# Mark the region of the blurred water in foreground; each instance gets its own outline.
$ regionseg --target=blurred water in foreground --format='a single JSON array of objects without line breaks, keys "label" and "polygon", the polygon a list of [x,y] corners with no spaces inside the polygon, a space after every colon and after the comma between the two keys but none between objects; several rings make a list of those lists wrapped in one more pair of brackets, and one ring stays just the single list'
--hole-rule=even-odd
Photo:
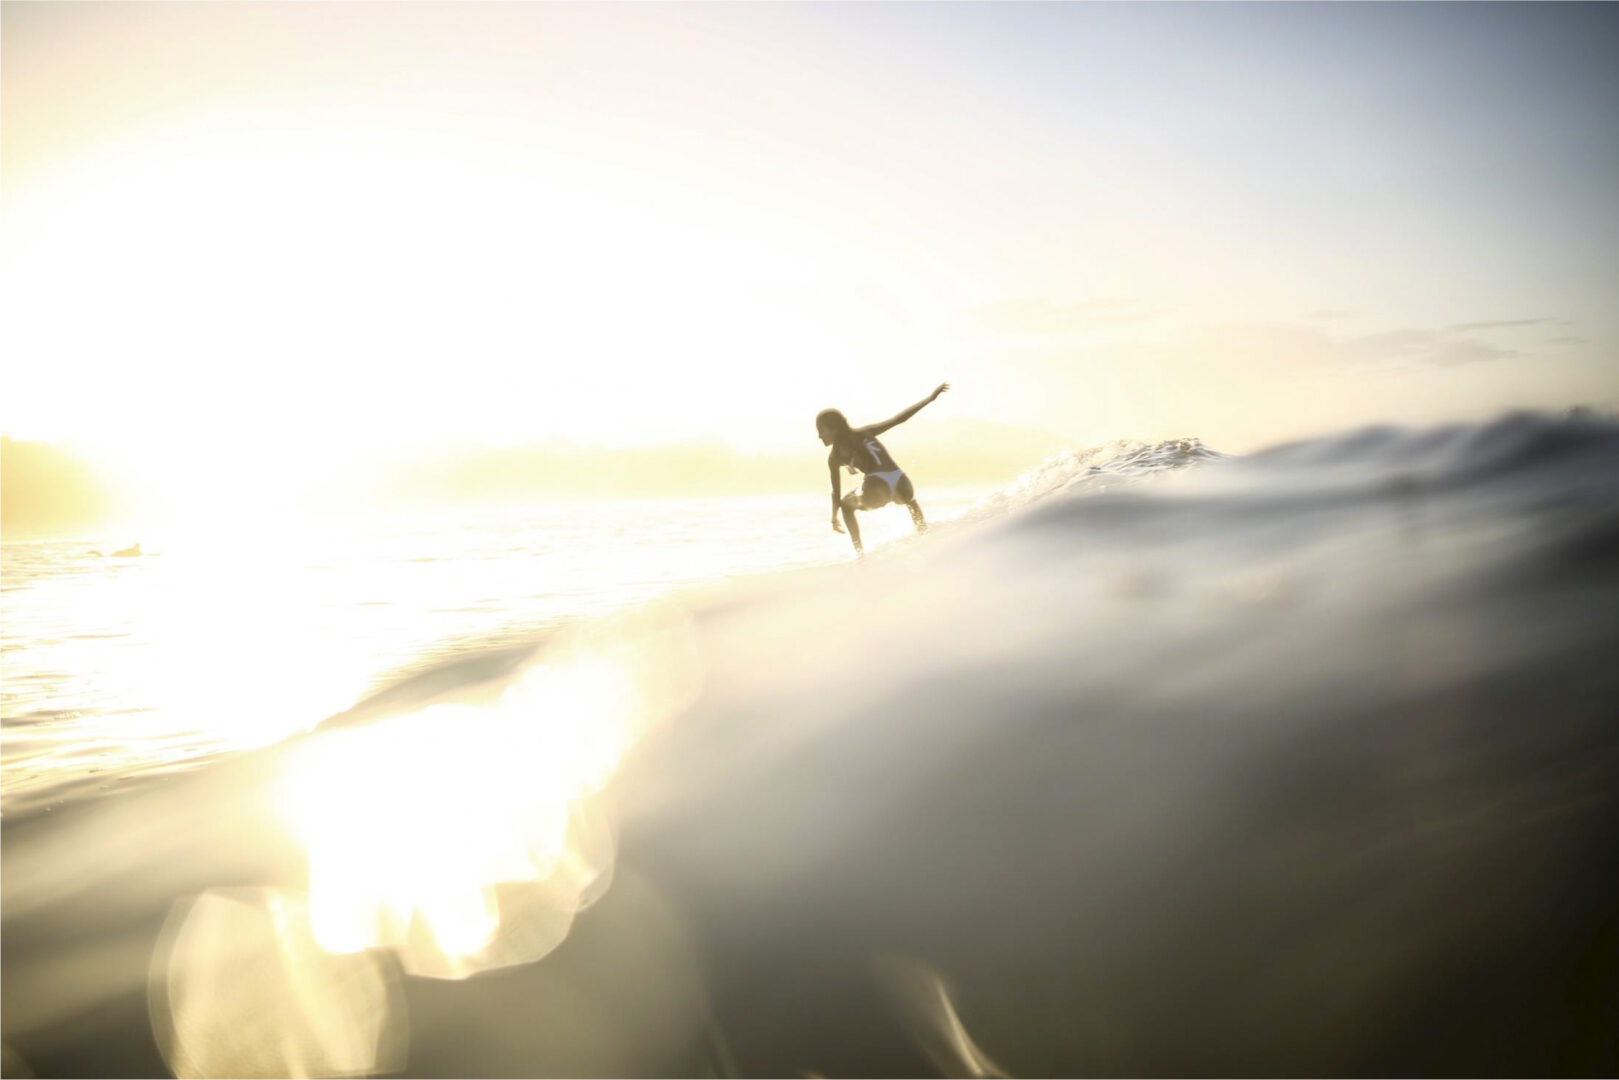
[{"label": "blurred water in foreground", "polygon": [[[439,658],[304,736],[5,814],[3,1005],[8,1058],[42,1074],[317,1075],[564,1075],[1613,1074],[1619,1056],[1619,425],[1596,418],[1519,416],[1424,431],[1376,428],[1226,459],[1190,441],[1071,454],[920,541],[897,541],[861,564],[813,567],[678,592]],[[254,683],[215,703],[227,711],[260,692]]]}]

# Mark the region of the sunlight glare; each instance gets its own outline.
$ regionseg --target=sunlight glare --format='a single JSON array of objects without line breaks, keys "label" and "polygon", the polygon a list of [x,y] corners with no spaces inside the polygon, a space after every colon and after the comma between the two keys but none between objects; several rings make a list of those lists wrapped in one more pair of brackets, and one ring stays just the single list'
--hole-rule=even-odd
[{"label": "sunlight glare", "polygon": [[[5,280],[10,348],[32,360],[13,383],[13,405],[39,431],[75,439],[143,483],[157,502],[183,507],[203,496],[211,509],[286,505],[304,483],[387,450],[438,437],[513,442],[549,436],[612,445],[738,432],[761,398],[786,399],[754,376],[762,352],[781,364],[825,365],[878,328],[827,330],[825,306],[806,297],[845,276],[850,254],[801,222],[694,193],[655,188],[634,173],[551,154],[396,132],[238,132],[222,117],[205,116],[103,147],[9,198]],[[96,297],[100,318],[82,318],[86,296]]]},{"label": "sunlight glare", "polygon": [[308,855],[311,928],[320,946],[341,954],[379,946],[395,949],[409,972],[448,979],[540,958],[564,940],[575,914],[600,896],[609,880],[616,845],[600,797],[625,754],[647,728],[681,708],[695,688],[695,670],[683,623],[664,621],[654,633],[549,650],[492,704],[439,703],[357,729],[321,732],[298,748],[282,784],[282,804]]}]

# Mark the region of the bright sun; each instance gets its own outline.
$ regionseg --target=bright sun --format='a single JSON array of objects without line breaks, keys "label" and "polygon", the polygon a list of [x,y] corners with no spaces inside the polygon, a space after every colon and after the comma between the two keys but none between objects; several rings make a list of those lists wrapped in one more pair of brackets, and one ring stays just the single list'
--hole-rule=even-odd
[{"label": "bright sun", "polygon": [[789,381],[759,379],[758,365],[820,372],[860,334],[827,319],[813,297],[846,255],[800,224],[598,165],[478,143],[393,134],[228,132],[222,122],[195,121],[186,127],[101,149],[10,199],[6,268],[14,356],[26,356],[7,386],[30,429],[90,445],[160,487],[179,493],[207,492],[215,505],[284,494],[286,482],[377,451],[449,438],[513,442],[553,435],[609,445],[692,437],[788,402]]}]

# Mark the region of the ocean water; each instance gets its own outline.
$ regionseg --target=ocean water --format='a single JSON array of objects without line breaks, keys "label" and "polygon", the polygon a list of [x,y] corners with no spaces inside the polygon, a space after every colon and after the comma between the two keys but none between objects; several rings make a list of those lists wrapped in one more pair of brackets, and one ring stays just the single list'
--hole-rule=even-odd
[{"label": "ocean water", "polygon": [[[290,682],[315,687],[293,734],[253,750],[211,741],[184,771],[130,758],[126,782],[62,784],[40,748],[4,821],[3,1033],[9,1058],[41,1074],[769,1075],[1613,1074],[1619,1050],[1619,424],[1601,417],[1512,414],[1482,424],[1353,430],[1235,457],[1190,440],[1097,448],[1062,456],[915,541],[899,539],[852,564],[811,501],[805,512],[816,550],[789,538],[752,566],[697,555],[677,574],[671,527],[633,545],[651,567],[643,579],[571,608],[513,566],[468,572],[486,606],[404,590],[409,558],[354,595],[444,616],[425,637],[337,632],[300,654],[273,629],[198,655],[251,657],[200,697],[246,711]],[[352,669],[344,638],[359,636],[363,685],[332,687],[306,673]],[[798,538],[799,516],[785,511],[757,527]],[[598,531],[560,545],[574,558],[606,542]],[[35,727],[83,722],[56,717],[34,696]],[[723,511],[695,515],[700,548]]]},{"label": "ocean water", "polygon": [[[132,544],[126,536],[4,543],[3,640],[0,644],[0,744],[4,811],[68,796],[79,787],[103,788],[149,772],[190,768],[222,753],[263,745],[305,730],[407,674],[467,654],[528,640],[563,623],[630,607],[666,593],[735,576],[847,560],[853,549],[827,526],[827,498],[805,494],[698,500],[607,501],[320,518],[287,525],[171,528],[143,537],[140,557],[112,557]],[[902,510],[863,515],[873,551],[913,531]],[[925,507],[937,522],[961,515],[984,493],[946,488],[930,492]]]}]

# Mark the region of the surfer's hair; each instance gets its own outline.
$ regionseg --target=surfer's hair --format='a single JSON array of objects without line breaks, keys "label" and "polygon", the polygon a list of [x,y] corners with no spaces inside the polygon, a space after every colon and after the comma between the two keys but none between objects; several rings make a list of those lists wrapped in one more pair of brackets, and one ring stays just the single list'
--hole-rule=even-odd
[{"label": "surfer's hair", "polygon": [[818,431],[825,428],[835,435],[844,435],[850,430],[850,426],[845,416],[839,410],[829,408],[818,413],[816,419],[816,427]]}]

